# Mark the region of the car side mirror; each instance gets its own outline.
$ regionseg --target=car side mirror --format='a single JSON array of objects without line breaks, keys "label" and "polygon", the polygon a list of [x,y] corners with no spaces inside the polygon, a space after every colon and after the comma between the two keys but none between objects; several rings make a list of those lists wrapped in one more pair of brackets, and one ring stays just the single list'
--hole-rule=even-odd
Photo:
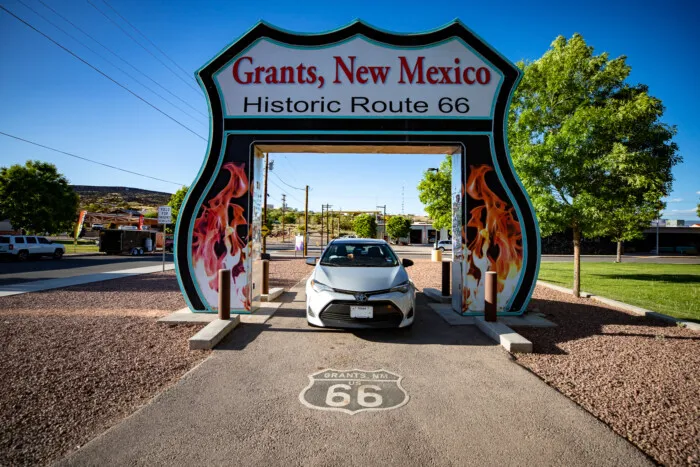
[{"label": "car side mirror", "polygon": [[317,258],[315,257],[308,257],[305,262],[306,262],[307,265],[315,266],[316,264]]},{"label": "car side mirror", "polygon": [[403,259],[402,260],[402,265],[406,268],[411,266],[415,263],[410,259],[405,258]]}]

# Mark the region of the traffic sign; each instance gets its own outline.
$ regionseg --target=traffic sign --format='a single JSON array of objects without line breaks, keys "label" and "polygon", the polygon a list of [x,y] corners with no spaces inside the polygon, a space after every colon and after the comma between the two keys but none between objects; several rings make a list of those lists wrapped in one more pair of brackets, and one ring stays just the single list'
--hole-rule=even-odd
[{"label": "traffic sign", "polygon": [[265,225],[264,224],[261,228],[261,232],[263,236],[264,237],[265,237],[270,234],[270,229]]},{"label": "traffic sign", "polygon": [[169,206],[159,206],[158,209],[158,223],[161,224],[171,224],[172,208]]}]

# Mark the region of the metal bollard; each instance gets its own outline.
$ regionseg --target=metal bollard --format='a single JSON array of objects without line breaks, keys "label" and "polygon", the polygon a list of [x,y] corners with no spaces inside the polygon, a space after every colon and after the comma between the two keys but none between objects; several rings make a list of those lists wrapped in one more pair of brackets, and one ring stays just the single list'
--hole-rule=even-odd
[{"label": "metal bollard", "polygon": [[442,296],[446,297],[451,294],[450,287],[450,276],[451,262],[447,261],[442,261]]},{"label": "metal bollard", "polygon": [[485,321],[490,322],[497,322],[497,273],[493,271],[486,272],[485,285]]},{"label": "metal bollard", "polygon": [[218,299],[218,315],[221,320],[230,320],[230,297],[231,275],[231,271],[227,269],[220,269],[218,276],[218,288],[219,292]]},{"label": "metal bollard", "polygon": [[262,294],[265,295],[269,294],[269,260],[267,259],[263,259],[265,260],[262,260],[263,271],[262,286]]}]

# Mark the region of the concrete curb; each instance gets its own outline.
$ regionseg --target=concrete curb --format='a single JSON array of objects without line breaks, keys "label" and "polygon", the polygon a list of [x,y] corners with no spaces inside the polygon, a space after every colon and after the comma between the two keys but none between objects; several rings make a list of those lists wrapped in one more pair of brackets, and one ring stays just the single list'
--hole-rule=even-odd
[{"label": "concrete curb", "polygon": [[441,291],[433,288],[424,288],[423,291],[424,295],[430,299],[436,302],[441,303],[451,303],[451,295],[443,296]]},{"label": "concrete curb", "polygon": [[[0,297],[2,297],[67,287],[128,277],[138,275],[162,272],[163,268],[162,265],[151,266],[90,274],[75,276],[71,277],[32,281],[15,284],[0,286]],[[165,264],[165,271],[174,269],[174,263]]]},{"label": "concrete curb", "polygon": [[482,317],[476,317],[475,322],[478,328],[485,334],[497,342],[509,352],[532,353],[533,349],[533,344],[528,340],[511,329],[511,328],[500,322],[488,322]]},{"label": "concrete curb", "polygon": [[261,297],[261,301],[264,302],[272,302],[276,300],[284,291],[284,289],[280,287],[276,287],[278,288],[270,288],[268,294],[262,294]]},{"label": "concrete curb", "polygon": [[229,320],[216,319],[208,324],[188,340],[190,350],[208,350],[213,348],[232,330],[239,324],[240,319],[237,315]]},{"label": "concrete curb", "polygon": [[[697,323],[680,319],[667,315],[608,298],[595,295],[588,293],[584,296],[582,292],[582,296],[607,305],[627,311],[640,316],[644,316],[656,318],[668,322],[675,323],[694,331],[700,331],[700,323]],[[537,285],[541,285],[564,293],[573,294],[572,290],[537,280]]]}]

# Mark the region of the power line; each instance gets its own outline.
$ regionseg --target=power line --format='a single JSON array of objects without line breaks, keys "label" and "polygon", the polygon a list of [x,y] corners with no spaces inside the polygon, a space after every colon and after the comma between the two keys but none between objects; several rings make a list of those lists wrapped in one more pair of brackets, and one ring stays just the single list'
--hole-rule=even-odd
[{"label": "power line", "polygon": [[159,58],[144,46],[116,22],[105,13],[96,6],[91,0],[87,0],[88,3],[99,12],[112,23],[116,26],[126,35],[133,41],[153,57],[157,60],[170,71],[179,79],[187,85],[192,89],[199,95],[200,90],[194,86],[189,82],[185,80],[171,68],[166,64]]},{"label": "power line", "polygon": [[105,0],[102,0],[104,4],[105,4],[126,23],[137,32],[157,50],[164,56],[167,58],[179,69],[187,76],[192,79],[194,79],[192,74],[183,69],[178,63],[162,50],[152,41],[143,33],[130,22],[122,15],[109,3]]},{"label": "power line", "polygon": [[128,92],[160,113],[201,139],[207,142],[207,139],[176,119],[165,112],[144,98],[132,91],[127,87],[108,75],[73,52],[69,49],[58,42],[9,10],[4,6],[0,4],[0,8],[36,32],[40,34],[62,49],[100,74]]},{"label": "power line", "polygon": [[127,72],[74,36],[28,5],[21,0],[16,0],[20,3],[60,31],[80,44],[96,55],[101,58],[114,67],[148,90],[188,116],[201,122],[202,122],[201,118],[194,116],[167,99],[152,89],[147,86]]},{"label": "power line", "polygon": [[88,37],[106,50],[146,78],[196,112],[208,119],[208,115],[202,112],[177,95],[172,92],[158,82],[136,67],[131,63],[123,58],[118,54],[91,35],[47,4],[42,0],[38,0],[42,5],[71,25],[76,29]]},{"label": "power line", "polygon": [[291,188],[302,191],[305,191],[305,188],[301,188],[295,187],[282,180],[282,178],[274,172],[272,172],[282,183]]},{"label": "power line", "polygon": [[[271,183],[279,189],[284,193],[285,193],[285,189],[278,185],[272,180],[269,180],[270,184]],[[291,197],[291,198],[300,203],[303,205],[304,203],[300,200],[292,195],[287,193],[287,196]]]},{"label": "power line", "polygon": [[36,146],[86,161],[120,171],[147,178],[163,182],[181,186],[186,186],[186,184],[174,182],[139,173],[107,164],[84,157],[35,142],[10,134],[0,131],[0,134],[5,136],[11,138]]}]

